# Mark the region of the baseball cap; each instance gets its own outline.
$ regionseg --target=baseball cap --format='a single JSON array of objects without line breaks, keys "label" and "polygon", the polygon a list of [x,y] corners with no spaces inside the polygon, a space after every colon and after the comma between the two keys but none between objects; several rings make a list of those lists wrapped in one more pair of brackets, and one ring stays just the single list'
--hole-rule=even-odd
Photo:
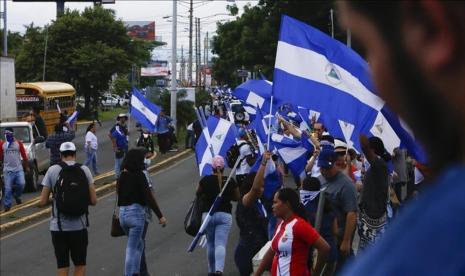
[{"label": "baseball cap", "polygon": [[60,149],[59,147],[60,152],[69,151],[76,151],[76,148],[74,143],[70,142],[65,142],[61,144]]},{"label": "baseball cap", "polygon": [[320,167],[325,169],[330,168],[334,165],[335,157],[335,153],[333,148],[327,147],[320,152],[320,153],[318,157],[318,161],[317,165]]},{"label": "baseball cap", "polygon": [[212,165],[213,169],[220,168],[218,169],[223,169],[225,164],[224,158],[222,156],[218,155],[216,155],[212,160]]}]

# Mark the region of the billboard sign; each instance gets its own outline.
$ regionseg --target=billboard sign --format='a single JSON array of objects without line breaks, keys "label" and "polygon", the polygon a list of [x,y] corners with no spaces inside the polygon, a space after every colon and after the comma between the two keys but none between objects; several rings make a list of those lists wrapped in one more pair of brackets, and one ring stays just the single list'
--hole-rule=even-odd
[{"label": "billboard sign", "polygon": [[128,22],[124,22],[128,31],[128,35],[133,39],[141,39],[151,41],[155,41],[155,21],[126,21]]},{"label": "billboard sign", "polygon": [[168,61],[164,60],[157,60],[153,61],[146,67],[141,68],[141,75],[142,77],[161,76],[165,77],[169,75],[169,72]]}]

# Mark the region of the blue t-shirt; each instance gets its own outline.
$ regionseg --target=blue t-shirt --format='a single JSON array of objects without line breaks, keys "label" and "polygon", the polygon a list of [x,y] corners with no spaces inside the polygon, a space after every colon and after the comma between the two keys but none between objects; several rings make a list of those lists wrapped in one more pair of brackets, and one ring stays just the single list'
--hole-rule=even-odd
[{"label": "blue t-shirt", "polygon": [[118,148],[126,151],[128,150],[128,135],[127,137],[128,131],[126,127],[119,124],[116,124],[110,131],[110,132],[112,136],[116,141],[116,144]]},{"label": "blue t-shirt", "polygon": [[405,209],[393,222],[384,235],[373,247],[369,248],[355,258],[353,262],[346,267],[341,275],[465,275],[465,166],[453,166],[448,169],[436,179],[436,181],[421,194],[417,201],[412,202]]},{"label": "blue t-shirt", "polygon": [[157,130],[158,133],[161,134],[167,133],[169,130],[168,126],[172,119],[170,117],[166,116],[159,116],[156,124]]}]

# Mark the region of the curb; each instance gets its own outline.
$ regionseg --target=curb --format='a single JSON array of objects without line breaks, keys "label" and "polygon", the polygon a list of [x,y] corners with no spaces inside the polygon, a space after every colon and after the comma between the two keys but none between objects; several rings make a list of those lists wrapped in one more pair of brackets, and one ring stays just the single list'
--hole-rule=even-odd
[{"label": "curb", "polygon": [[[4,234],[3,233],[12,228],[17,227],[28,222],[47,214],[51,212],[51,206],[45,209],[37,212],[25,217],[4,224],[0,226],[0,233]],[[175,161],[180,158],[185,156],[192,152],[192,149],[187,149],[158,163],[148,168],[149,173],[153,172],[160,167],[171,161]],[[96,193],[101,193],[113,188],[116,186],[116,181],[112,181],[111,183],[101,186],[96,189]]]}]

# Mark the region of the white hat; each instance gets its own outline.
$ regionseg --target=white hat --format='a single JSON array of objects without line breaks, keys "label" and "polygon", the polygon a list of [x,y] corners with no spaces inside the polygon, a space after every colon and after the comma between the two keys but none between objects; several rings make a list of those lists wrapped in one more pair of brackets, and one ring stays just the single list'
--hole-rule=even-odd
[{"label": "white hat", "polygon": [[125,117],[126,118],[128,118],[128,115],[125,113],[120,113],[117,117],[117,119]]},{"label": "white hat", "polygon": [[76,151],[76,147],[74,143],[70,142],[65,142],[61,144],[60,149],[59,147],[60,152],[69,151]]},{"label": "white hat", "polygon": [[337,139],[335,139],[334,148],[335,146],[335,152],[345,152],[347,149],[347,145],[344,141]]}]

